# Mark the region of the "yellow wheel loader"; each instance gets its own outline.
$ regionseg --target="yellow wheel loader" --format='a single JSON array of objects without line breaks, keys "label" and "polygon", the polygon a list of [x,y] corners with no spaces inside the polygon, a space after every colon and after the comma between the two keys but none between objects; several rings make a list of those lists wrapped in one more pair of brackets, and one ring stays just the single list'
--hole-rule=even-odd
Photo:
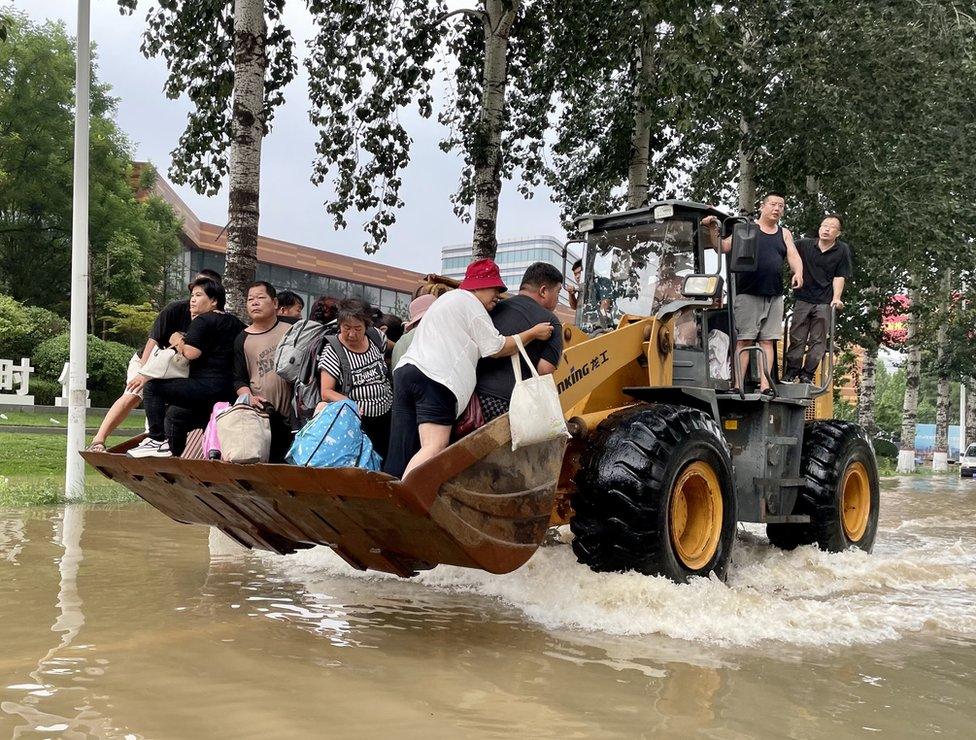
[{"label": "yellow wheel loader", "polygon": [[[726,575],[738,521],[765,523],[771,543],[786,549],[810,543],[829,551],[873,547],[879,507],[877,466],[870,441],[857,425],[831,419],[833,320],[829,355],[816,384],[781,383],[757,346],[736,347],[733,274],[755,268],[755,226],[706,205],[667,200],[620,214],[581,217],[576,224],[586,244],[582,286],[574,325],[564,326],[565,354],[554,375],[571,437],[512,450],[507,414],[459,440],[401,480],[359,469],[320,469],[283,465],[247,465],[200,459],[134,459],[123,455],[139,437],[106,452],[83,453],[91,464],[178,522],[215,526],[243,545],[285,554],[316,545],[328,546],[355,568],[380,570],[406,576],[442,563],[506,573],[522,566],[543,542],[550,527],[568,523],[574,535],[572,547],[579,561],[597,571],[636,571],[682,582],[693,576]],[[714,251],[700,220],[715,215],[733,237],[729,256]],[[756,393],[758,373],[764,373],[773,393]],[[739,370],[743,358],[750,358],[748,374]]]},{"label": "yellow wheel loader", "polygon": [[[557,507],[574,532],[573,547],[579,561],[598,571],[634,570],[684,581],[687,577],[727,571],[737,521],[765,523],[770,542],[785,549],[811,543],[833,552],[855,546],[870,551],[876,535],[879,506],[877,466],[870,440],[857,425],[832,419],[833,315],[830,322],[829,353],[817,384],[779,382],[776,367],[768,367],[759,345],[738,346],[734,310],[735,273],[755,269],[755,225],[707,206],[691,202],[667,201],[619,214],[581,217],[576,223],[586,242],[583,299],[578,307],[578,324],[593,338],[568,346],[556,377],[573,436],[562,472],[567,500]],[[724,261],[700,221],[714,215],[732,237],[732,251]],[[758,393],[758,373],[764,373],[772,392]],[[752,373],[741,373],[745,358]]]}]

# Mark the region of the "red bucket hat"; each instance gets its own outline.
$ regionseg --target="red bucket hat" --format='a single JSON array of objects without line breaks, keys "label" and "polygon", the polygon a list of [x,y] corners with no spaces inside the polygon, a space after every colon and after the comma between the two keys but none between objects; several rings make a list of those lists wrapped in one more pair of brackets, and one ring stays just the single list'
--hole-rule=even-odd
[{"label": "red bucket hat", "polygon": [[460,283],[459,288],[467,290],[476,290],[490,288],[496,288],[506,292],[506,287],[502,281],[497,264],[491,259],[482,259],[470,263],[467,268],[464,280]]}]

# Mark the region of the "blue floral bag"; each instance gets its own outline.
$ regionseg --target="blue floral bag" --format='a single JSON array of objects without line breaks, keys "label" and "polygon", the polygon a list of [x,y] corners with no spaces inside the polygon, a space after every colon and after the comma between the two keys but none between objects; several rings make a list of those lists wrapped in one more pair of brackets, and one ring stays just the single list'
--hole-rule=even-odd
[{"label": "blue floral bag", "polygon": [[351,401],[343,400],[328,404],[299,431],[286,457],[287,463],[309,467],[356,467],[378,472],[381,465],[381,457],[375,452],[371,441],[362,430],[360,417]]}]

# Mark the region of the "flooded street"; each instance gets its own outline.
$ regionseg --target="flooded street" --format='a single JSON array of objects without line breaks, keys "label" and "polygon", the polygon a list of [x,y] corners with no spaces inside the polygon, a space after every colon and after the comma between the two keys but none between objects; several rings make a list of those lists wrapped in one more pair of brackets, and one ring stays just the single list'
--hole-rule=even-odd
[{"label": "flooded street", "polygon": [[976,713],[976,481],[919,477],[883,482],[881,524],[875,554],[827,555],[808,547],[788,554],[769,548],[760,528],[741,529],[728,584],[703,579],[686,587],[635,575],[597,575],[578,565],[566,545],[542,549],[523,569],[504,577],[442,566],[411,581],[353,571],[323,548],[286,558],[243,551],[201,528],[178,525],[148,507],[0,510],[0,737],[267,738],[391,736],[398,737],[601,736],[819,737],[934,734],[971,737]]}]

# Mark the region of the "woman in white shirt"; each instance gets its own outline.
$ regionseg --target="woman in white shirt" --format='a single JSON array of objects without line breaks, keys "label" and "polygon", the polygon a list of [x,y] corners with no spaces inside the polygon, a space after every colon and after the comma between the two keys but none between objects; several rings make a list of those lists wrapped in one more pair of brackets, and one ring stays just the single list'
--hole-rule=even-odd
[{"label": "woman in white shirt", "polygon": [[[470,263],[458,289],[441,296],[428,310],[415,330],[416,336],[394,370],[394,399],[389,451],[383,467],[384,472],[397,477],[405,477],[409,472],[447,447],[455,420],[466,407],[476,384],[476,368],[479,358],[510,356],[518,350],[513,337],[503,337],[494,327],[488,313],[495,306],[506,289],[496,264],[488,258]],[[554,328],[547,321],[519,334],[524,345],[533,340],[548,340]]]}]

